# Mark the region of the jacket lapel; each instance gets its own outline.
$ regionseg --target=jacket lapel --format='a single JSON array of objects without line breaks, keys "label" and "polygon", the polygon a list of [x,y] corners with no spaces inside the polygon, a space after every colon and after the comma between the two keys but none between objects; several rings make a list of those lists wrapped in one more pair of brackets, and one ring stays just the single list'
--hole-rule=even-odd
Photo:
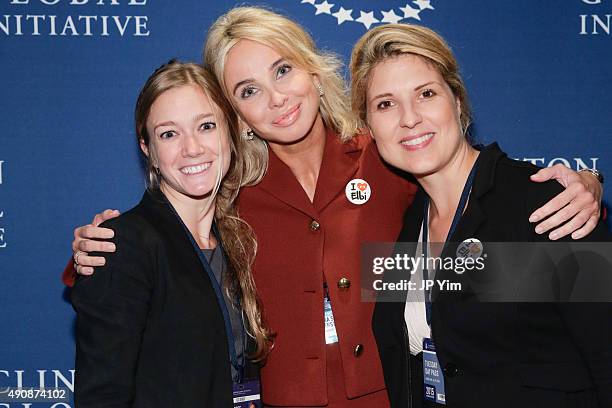
[{"label": "jacket lapel", "polygon": [[476,234],[482,223],[486,221],[487,216],[482,206],[482,199],[494,186],[496,167],[498,162],[501,158],[507,156],[499,148],[496,142],[485,147],[481,147],[481,151],[476,164],[478,166],[467,207],[459,223],[455,232],[449,241],[454,242],[461,242],[469,238],[477,238]]},{"label": "jacket lapel", "polygon": [[309,198],[288,166],[280,160],[273,151],[269,148],[269,161],[267,173],[259,185],[259,187],[278,199],[313,218],[317,218],[318,213],[324,209],[339,194],[344,192],[345,186],[358,169],[358,159],[361,148],[353,142],[343,144],[335,133],[328,131],[324,151],[323,158],[319,174],[315,193],[314,202],[310,202]]},{"label": "jacket lapel", "polygon": [[147,190],[145,193],[141,202],[144,210],[149,213],[152,219],[160,226],[160,230],[166,235],[173,238],[168,241],[172,246],[172,250],[175,251],[181,261],[187,265],[183,273],[190,271],[203,271],[197,275],[205,277],[206,273],[192,244],[186,232],[178,218],[174,213],[171,206],[161,192]]},{"label": "jacket lapel", "polygon": [[268,168],[266,174],[258,186],[260,188],[286,204],[306,214],[312,218],[316,218],[316,212],[306,193],[301,186],[289,167],[269,148],[269,159]]},{"label": "jacket lapel", "polygon": [[[478,231],[482,225],[487,219],[487,215],[483,208],[482,203],[483,197],[493,188],[495,179],[495,174],[497,163],[501,158],[507,156],[499,148],[496,142],[485,147],[477,146],[481,151],[476,163],[477,167],[476,174],[466,209],[454,233],[449,239],[449,244],[442,255],[442,257],[457,257],[456,252],[457,244],[462,242],[470,238],[478,238]],[[458,275],[452,271],[440,270],[437,278],[443,280],[447,279],[451,282],[461,282],[466,285],[466,275]],[[439,286],[435,285],[432,291],[432,299],[437,299],[440,291]]]},{"label": "jacket lapel", "polygon": [[326,137],[326,143],[321,168],[319,173],[314,201],[314,205],[317,210],[321,211],[332,202],[335,197],[339,194],[344,194],[346,184],[351,180],[358,170],[359,165],[358,160],[362,148],[354,142],[341,143],[339,136],[329,130]]}]

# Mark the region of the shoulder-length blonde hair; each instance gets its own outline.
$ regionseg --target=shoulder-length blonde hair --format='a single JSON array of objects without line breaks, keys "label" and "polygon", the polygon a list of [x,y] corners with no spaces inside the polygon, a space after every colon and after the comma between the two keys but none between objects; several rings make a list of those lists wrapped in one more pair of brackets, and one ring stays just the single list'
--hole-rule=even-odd
[{"label": "shoulder-length blonde hair", "polygon": [[341,63],[339,58],[334,54],[318,50],[311,36],[296,22],[282,15],[260,7],[236,7],[218,18],[209,30],[203,53],[204,65],[216,75],[227,98],[231,101],[231,94],[226,86],[223,73],[227,54],[239,40],[251,40],[269,46],[285,58],[311,74],[317,75],[324,92],[321,102],[320,110],[325,126],[335,131],[344,142],[350,140],[358,131],[357,123],[353,118],[347,96],[346,85],[340,73]]},{"label": "shoulder-length blonde hair", "polygon": [[161,178],[159,171],[155,168],[156,152],[146,128],[146,123],[152,105],[159,96],[168,90],[182,86],[195,85],[202,89],[209,99],[221,130],[228,135],[231,155],[229,169],[223,180],[219,178],[211,199],[215,202],[215,221],[220,233],[220,239],[228,257],[228,272],[224,279],[224,286],[233,299],[240,299],[242,309],[246,316],[249,333],[256,339],[256,349],[251,357],[256,361],[264,359],[270,348],[271,335],[262,322],[261,305],[257,295],[251,269],[256,253],[257,245],[253,231],[247,223],[239,218],[234,202],[241,186],[254,183],[260,180],[266,170],[262,162],[246,162],[245,153],[253,148],[240,138],[236,114],[225,98],[215,78],[200,65],[192,63],[183,63],[173,60],[159,68],[151,75],[143,87],[138,98],[135,110],[135,123],[137,140],[144,143],[149,149],[149,157],[145,156],[145,163],[149,177],[148,184],[150,189],[159,189]]},{"label": "shoulder-length blonde hair", "polygon": [[422,57],[436,68],[459,101],[461,111],[460,120],[463,133],[468,137],[468,129],[471,122],[471,111],[466,89],[459,72],[458,64],[449,46],[441,36],[432,30],[422,26],[410,24],[386,24],[372,29],[362,36],[353,48],[350,65],[351,81],[351,104],[354,114],[359,117],[364,125],[367,121],[367,91],[371,73],[377,64],[389,58],[403,54],[412,54]]}]

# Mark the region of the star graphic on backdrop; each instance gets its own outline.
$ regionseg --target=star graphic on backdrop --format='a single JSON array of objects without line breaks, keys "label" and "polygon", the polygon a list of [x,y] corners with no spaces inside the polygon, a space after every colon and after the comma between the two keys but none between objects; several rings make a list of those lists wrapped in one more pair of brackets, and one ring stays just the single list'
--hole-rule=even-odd
[{"label": "star graphic on backdrop", "polygon": [[346,21],[354,21],[354,20],[351,14],[353,10],[351,9],[347,10],[342,7],[341,7],[339,11],[335,13],[331,14],[338,19],[338,25],[339,25]]},{"label": "star graphic on backdrop", "polygon": [[434,10],[434,7],[430,5],[430,0],[414,0],[413,3],[418,5],[420,10],[429,9]]},{"label": "star graphic on backdrop", "polygon": [[379,22],[373,15],[373,12],[369,12],[365,13],[364,11],[360,11],[360,17],[355,20],[355,21],[363,23],[366,28],[368,29],[370,28],[372,24]]},{"label": "star graphic on backdrop", "polygon": [[405,7],[400,7],[400,9],[404,14],[404,18],[413,18],[417,20],[421,20],[419,14],[421,10],[420,9],[418,10],[411,7],[410,7],[407,3]]},{"label": "star graphic on backdrop", "polygon": [[315,15],[317,15],[323,13],[327,14],[331,14],[331,8],[335,5],[329,3],[325,0],[324,2],[319,4],[315,4],[316,9]]},{"label": "star graphic on backdrop", "polygon": [[390,10],[386,12],[381,10],[383,17],[381,21],[382,22],[391,23],[395,24],[399,22],[402,18],[403,17],[398,16],[393,9]]},{"label": "star graphic on backdrop", "polygon": [[302,3],[307,3],[313,5],[314,7],[315,3],[315,0],[302,0],[301,3],[304,4]]}]

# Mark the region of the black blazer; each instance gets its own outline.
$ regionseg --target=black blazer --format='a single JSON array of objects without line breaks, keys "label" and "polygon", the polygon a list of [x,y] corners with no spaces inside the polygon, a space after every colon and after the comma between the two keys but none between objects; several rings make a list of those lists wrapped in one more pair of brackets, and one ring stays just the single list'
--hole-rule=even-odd
[{"label": "black blazer", "polygon": [[222,313],[212,285],[184,229],[161,194],[146,192],[138,205],[119,217],[105,222],[104,226],[114,230],[117,252],[106,255],[106,266],[97,268],[93,276],[79,276],[71,294],[72,303],[77,313],[76,330],[77,339],[75,401],[77,407],[164,407],[232,407],[232,385],[227,340]]},{"label": "black blazer", "polygon": [[[610,303],[475,303],[469,293],[457,294],[433,290],[432,333],[445,378],[446,400],[449,407],[475,408],[530,407],[612,407],[612,308]],[[527,222],[530,213],[563,190],[555,180],[540,184],[529,181],[529,176],[538,170],[536,166],[507,158],[497,144],[484,147],[478,159],[478,166],[468,205],[454,234],[449,241],[460,242],[468,238],[476,238],[483,242],[531,242],[548,240],[534,232],[534,225]],[[409,407],[409,352],[406,327],[404,322],[405,292],[394,302],[378,302],[373,317],[373,329],[379,350],[392,408]],[[406,214],[398,242],[417,242],[423,217],[425,193],[421,189]],[[587,239],[594,241],[609,241],[609,234],[601,221]],[[395,281],[408,278],[391,272],[384,280]]]}]

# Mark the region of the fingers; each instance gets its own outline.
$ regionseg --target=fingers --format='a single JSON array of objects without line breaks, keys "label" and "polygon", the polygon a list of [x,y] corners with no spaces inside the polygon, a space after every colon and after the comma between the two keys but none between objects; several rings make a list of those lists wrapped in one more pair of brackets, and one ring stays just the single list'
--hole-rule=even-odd
[{"label": "fingers", "polygon": [[88,269],[86,270],[91,270],[89,274],[93,273],[93,267],[105,265],[105,258],[101,257],[93,257],[83,253],[78,258],[79,263],[77,265],[77,273],[84,274],[86,273],[81,273],[84,267]]},{"label": "fingers", "polygon": [[[115,244],[111,242],[92,240],[80,240],[77,244],[77,250],[87,254],[91,252],[115,252],[116,248]],[[80,260],[84,258],[81,256],[79,260],[79,264],[86,264]]]},{"label": "fingers", "polygon": [[[545,233],[553,228],[557,227],[564,223],[575,215],[577,211],[574,205],[570,203],[565,207],[555,213],[544,221],[538,224],[535,228],[536,233],[541,234]],[[557,239],[560,237],[550,236],[548,237],[553,239]],[[583,223],[586,222],[586,217],[583,221]],[[583,224],[581,224],[577,227],[579,227]]]},{"label": "fingers", "polygon": [[540,169],[537,173],[534,174],[530,177],[532,181],[541,182],[546,181],[554,177],[554,176],[558,170],[555,164],[555,166]]},{"label": "fingers", "polygon": [[75,269],[76,269],[76,272],[80,275],[92,275],[94,271],[95,270],[91,267],[87,267],[79,265],[77,265]]},{"label": "fingers", "polygon": [[[571,191],[567,189],[562,192],[556,196],[543,206],[534,211],[529,218],[529,222],[537,222],[546,218],[552,214],[558,211],[569,203],[570,203],[575,194]],[[551,228],[549,228],[542,231],[544,232]],[[553,226],[558,224],[554,224],[550,226]]]},{"label": "fingers", "polygon": [[114,218],[120,215],[120,212],[117,210],[106,209],[108,210],[104,210],[102,213],[96,214],[92,222],[93,226],[97,226],[106,220]]},{"label": "fingers", "polygon": [[[543,210],[553,209],[557,204],[561,204],[569,198],[570,202],[547,219],[536,226],[536,233],[541,234],[564,223],[568,220],[571,221],[549,234],[550,239],[555,240],[567,235],[580,228],[584,227],[588,220],[592,217],[598,218],[599,207],[591,193],[585,193],[584,186],[577,184],[572,186],[560,194],[544,206],[534,212],[537,216],[537,212]],[[587,228],[589,233],[594,227],[592,228]],[[545,208],[550,204],[550,208]]]},{"label": "fingers", "polygon": [[82,239],[110,239],[114,237],[114,232],[112,229],[99,227],[91,224],[89,224],[75,229],[75,239],[79,238]]},{"label": "fingers", "polygon": [[552,231],[549,235],[549,239],[556,240],[573,233],[575,231],[585,225],[591,215],[591,212],[587,210],[582,210],[572,218],[564,225]]},{"label": "fingers", "polygon": [[562,185],[567,188],[573,183],[579,183],[581,179],[578,173],[564,165],[560,164],[557,164],[551,167],[541,169],[535,174],[531,176],[531,180],[537,182],[542,182],[546,181],[550,179],[554,179]]},{"label": "fingers", "polygon": [[580,239],[584,237],[594,230],[599,220],[599,216],[594,216],[593,214],[588,220],[581,228],[573,232],[571,236],[574,240]]}]

